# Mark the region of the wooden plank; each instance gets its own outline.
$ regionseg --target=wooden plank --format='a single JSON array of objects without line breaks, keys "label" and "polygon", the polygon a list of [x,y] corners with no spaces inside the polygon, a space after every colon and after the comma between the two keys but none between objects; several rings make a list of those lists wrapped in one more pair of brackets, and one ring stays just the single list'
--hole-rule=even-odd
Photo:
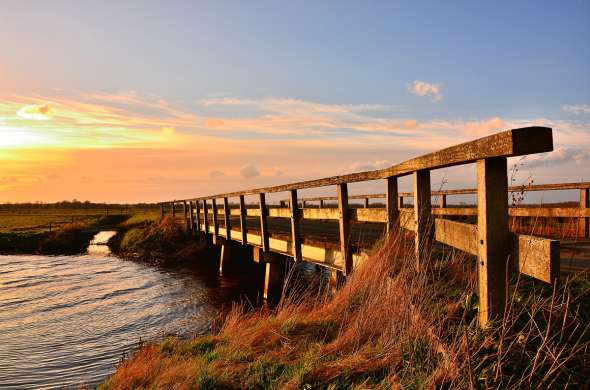
[{"label": "wooden plank", "polygon": [[[548,283],[553,283],[559,277],[560,262],[559,241],[545,238],[510,233],[510,260],[512,268],[524,274]],[[478,230],[476,225],[441,219],[435,219],[435,240],[473,255],[478,255]]]},{"label": "wooden plank", "polygon": [[212,211],[213,229],[214,235],[213,233],[214,240],[214,244],[219,244],[219,231],[218,214],[218,210],[216,200],[214,197],[212,200],[211,198],[212,206]]},{"label": "wooden plank", "polygon": [[223,197],[224,211],[224,221],[225,227],[227,231],[227,235],[226,238],[231,241],[231,225],[230,216],[231,212],[228,199],[226,196],[224,199]]},{"label": "wooden plank", "polygon": [[511,234],[511,264],[522,273],[548,283],[554,283],[559,277],[560,264],[559,241],[533,236]]},{"label": "wooden plank", "polygon": [[239,195],[239,205],[240,221],[241,237],[241,241],[243,245],[247,245],[247,209],[245,204],[245,200],[243,195]]},{"label": "wooden plank", "polygon": [[471,254],[476,255],[478,254],[477,236],[477,225],[464,223],[443,219],[435,219],[435,238],[437,241]]},{"label": "wooden plank", "polygon": [[295,261],[302,261],[302,248],[300,236],[300,232],[299,221],[300,217],[299,213],[297,197],[297,190],[291,190],[290,193],[291,222],[292,248],[293,251],[292,254]]},{"label": "wooden plank", "polygon": [[205,233],[209,234],[209,228],[208,211],[208,207],[207,200],[203,200],[203,207],[204,217],[203,222],[204,220],[204,229]]},{"label": "wooden plank", "polygon": [[414,173],[414,192],[416,195],[414,201],[414,217],[416,226],[415,237],[415,245],[416,267],[419,271],[422,264],[427,262],[430,255],[433,235],[432,219],[431,210],[430,171],[426,170],[421,170]]},{"label": "wooden plank", "polygon": [[506,283],[507,279],[506,272],[509,250],[508,204],[507,195],[507,165],[506,158],[501,157],[492,159],[478,160],[477,165],[477,180],[478,192],[477,196],[478,208],[478,258],[479,322],[482,327],[486,326],[490,320],[501,318],[504,312],[506,293]]},{"label": "wooden plank", "polygon": [[350,231],[349,215],[348,192],[347,184],[339,184],[337,188],[339,219],[339,229],[340,251],[343,255],[345,265],[344,270],[344,276],[349,275],[352,271],[353,264],[352,261],[352,254],[349,247]]},{"label": "wooden plank", "polygon": [[398,181],[397,177],[390,177],[386,179],[386,230],[388,234],[395,231],[399,230],[399,215],[398,192]]},{"label": "wooden plank", "polygon": [[261,234],[262,240],[262,247],[264,252],[267,252],[269,249],[269,239],[268,224],[267,217],[268,213],[266,204],[265,199],[265,193],[260,193],[259,196],[260,223]]},{"label": "wooden plank", "polygon": [[201,227],[200,208],[200,203],[199,201],[195,201],[195,205],[196,223],[196,227],[197,231],[201,231]]},{"label": "wooden plank", "polygon": [[552,130],[546,127],[526,127],[502,132],[461,144],[453,146],[397,164],[385,169],[348,174],[319,179],[304,181],[281,185],[195,198],[189,200],[205,199],[280,192],[364,181],[382,179],[392,176],[406,176],[418,170],[437,169],[457,165],[467,164],[482,159],[494,157],[508,157],[553,151]]},{"label": "wooden plank", "polygon": [[[316,264],[332,269],[343,270],[344,264],[342,256],[339,250],[335,249],[304,244],[301,244],[301,249],[302,261],[310,262]],[[285,255],[292,256],[293,252],[293,242],[282,239],[270,237],[269,244],[270,251]],[[247,243],[252,246],[261,247],[262,238],[259,234],[251,233],[247,233]],[[359,263],[368,256],[364,253],[361,254],[353,253],[353,263]],[[226,234],[225,229],[220,227],[219,232],[220,236]],[[208,229],[212,234],[212,226]]]},{"label": "wooden plank", "polygon": [[[585,216],[584,218],[580,218],[579,223],[579,229],[578,236],[585,238],[590,238],[590,231],[589,224],[590,218]],[[589,190],[588,188],[580,189],[580,207],[582,210],[587,212],[590,211],[589,199],[590,197]]]}]

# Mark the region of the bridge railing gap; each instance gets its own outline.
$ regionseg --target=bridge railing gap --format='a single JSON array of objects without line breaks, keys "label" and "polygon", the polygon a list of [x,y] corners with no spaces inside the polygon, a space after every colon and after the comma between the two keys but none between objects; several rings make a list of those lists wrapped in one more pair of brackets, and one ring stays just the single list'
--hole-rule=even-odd
[{"label": "bridge railing gap", "polygon": [[[288,184],[194,198],[171,202],[171,212],[175,215],[175,203],[183,202],[186,217],[186,201],[191,209],[188,223],[198,231],[212,236],[215,243],[234,241],[253,247],[254,261],[267,262],[265,288],[285,267],[274,268],[268,264],[277,264],[277,256],[287,256],[295,260],[315,263],[332,269],[332,280],[336,282],[351,274],[356,263],[366,257],[362,250],[351,246],[351,224],[358,222],[382,222],[389,234],[403,228],[415,233],[415,260],[418,271],[428,260],[434,240],[477,256],[480,307],[479,321],[482,326],[503,315],[507,286],[506,270],[513,269],[552,284],[559,274],[559,241],[511,233],[508,224],[508,216],[566,216],[579,219],[579,232],[588,237],[588,190],[590,183],[573,183],[527,186],[526,191],[580,189],[580,208],[509,208],[507,192],[522,190],[522,186],[508,188],[507,157],[553,151],[552,129],[544,127],[527,127],[498,133],[405,161],[387,168]],[[471,163],[476,163],[477,188],[468,189],[431,191],[431,170]],[[305,219],[338,221],[338,249],[303,241],[300,223]],[[385,180],[385,194],[348,195],[348,183]],[[287,218],[290,222],[290,239],[271,237],[268,227],[268,218]],[[447,195],[477,194],[477,207],[447,207]],[[336,186],[337,196],[298,198],[298,190]],[[413,180],[413,192],[398,192],[398,178],[410,175]],[[290,197],[279,201],[278,207],[267,205],[266,194],[287,192]],[[462,223],[440,216],[477,215],[477,224]],[[231,234],[231,214],[238,216],[241,233],[238,237]],[[223,199],[224,228],[220,231],[216,199]],[[247,226],[248,217],[259,217],[261,227],[255,232]],[[258,195],[258,208],[247,207],[245,196]],[[229,198],[239,198],[239,209],[232,211]],[[209,227],[208,202],[211,202],[213,233]],[[406,197],[414,198],[412,208],[404,207]],[[369,201],[373,199],[383,199],[382,207]],[[360,205],[349,205],[350,200],[362,201]],[[194,202],[196,225],[192,223]],[[203,206],[203,216],[201,224],[200,201]],[[435,201],[436,207],[432,207],[432,196],[436,196]]]}]

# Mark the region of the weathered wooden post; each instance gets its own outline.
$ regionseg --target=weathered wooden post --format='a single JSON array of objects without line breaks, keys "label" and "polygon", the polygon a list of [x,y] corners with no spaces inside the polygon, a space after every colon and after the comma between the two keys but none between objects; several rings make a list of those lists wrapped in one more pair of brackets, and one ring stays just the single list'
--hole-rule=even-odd
[{"label": "weathered wooden post", "polygon": [[403,196],[399,196],[398,203],[398,208],[401,209],[404,207],[404,198]]},{"label": "weathered wooden post", "polygon": [[414,180],[414,215],[416,227],[415,238],[416,270],[420,270],[423,263],[427,262],[430,255],[430,251],[432,242],[433,234],[431,212],[431,195],[430,174],[430,170],[419,170],[414,172],[413,176]]},{"label": "weathered wooden post", "polygon": [[324,201],[325,200],[321,199],[319,201],[319,206],[320,210],[322,208],[324,208]]},{"label": "weathered wooden post", "polygon": [[247,240],[247,209],[246,207],[244,195],[240,195],[239,198],[240,221],[241,237],[242,244],[245,245],[248,243]]},{"label": "weathered wooden post", "polygon": [[[444,212],[447,206],[447,195],[445,194],[440,194],[440,198],[439,200],[440,204],[439,207],[442,213]],[[439,217],[443,219],[445,218],[445,215],[443,214],[439,214]]]},{"label": "weathered wooden post", "polygon": [[172,214],[173,220],[175,217],[176,212],[175,205],[175,201],[172,201],[171,204]]},{"label": "weathered wooden post", "polygon": [[400,225],[399,222],[399,215],[398,192],[398,181],[397,177],[388,177],[386,180],[386,211],[387,213],[386,230],[389,235],[391,232],[399,230]]},{"label": "weathered wooden post", "polygon": [[213,224],[214,236],[213,234],[214,240],[214,244],[217,245],[219,244],[219,230],[218,215],[218,211],[215,197],[211,199],[212,205],[212,216]]},{"label": "weathered wooden post", "polygon": [[365,198],[364,201],[364,208],[369,208],[369,198]]},{"label": "weathered wooden post", "polygon": [[231,241],[231,224],[230,220],[231,214],[231,210],[229,204],[228,198],[226,197],[225,196],[223,200],[224,204],[224,221],[226,232],[226,238],[228,242]]},{"label": "weathered wooden post", "polygon": [[207,201],[205,198],[203,201],[203,206],[204,220],[203,218],[204,228],[205,234],[208,235],[209,233],[209,227],[208,212],[208,208]]},{"label": "weathered wooden post", "polygon": [[200,202],[201,201],[197,200],[195,202],[196,213],[195,211],[196,217],[196,225],[197,231],[201,231],[201,227],[200,208]]},{"label": "weathered wooden post", "polygon": [[259,197],[260,220],[261,238],[261,242],[262,248],[265,254],[270,250],[269,243],[269,237],[267,216],[268,214],[265,198],[265,194],[260,192]]},{"label": "weathered wooden post", "polygon": [[[579,236],[585,238],[590,238],[590,232],[589,225],[590,217],[583,217],[579,219]],[[589,188],[580,188],[580,207],[583,212],[587,212],[587,210],[590,206],[589,204],[590,200],[589,192]]]},{"label": "weathered wooden post", "polygon": [[189,201],[189,223],[190,231],[193,232],[194,230],[194,220],[193,215],[194,211],[193,206],[193,202],[191,201]]},{"label": "weathered wooden post", "polygon": [[293,188],[290,192],[291,221],[291,229],[293,252],[293,257],[296,262],[302,260],[301,246],[300,227],[299,223],[300,217],[298,206],[297,195],[297,190]]},{"label": "weathered wooden post", "polygon": [[305,199],[302,199],[302,208],[306,208],[307,207],[306,204],[307,204]]},{"label": "weathered wooden post", "polygon": [[506,271],[509,252],[508,197],[507,159],[502,157],[477,160],[477,198],[478,220],[477,230],[478,238],[478,262],[479,322],[482,327],[487,325],[490,320],[501,318],[504,312],[506,295],[507,279]]},{"label": "weathered wooden post", "polygon": [[350,229],[348,195],[347,183],[342,183],[337,185],[339,216],[339,231],[340,249],[343,261],[343,270],[344,276],[348,275],[352,272],[353,264],[352,252],[349,247]]}]

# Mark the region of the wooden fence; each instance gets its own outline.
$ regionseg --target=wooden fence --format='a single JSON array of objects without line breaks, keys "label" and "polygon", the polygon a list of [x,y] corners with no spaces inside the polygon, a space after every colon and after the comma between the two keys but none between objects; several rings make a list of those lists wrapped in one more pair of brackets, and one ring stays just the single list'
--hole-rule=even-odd
[{"label": "wooden fence", "polygon": [[[430,252],[430,244],[435,240],[477,256],[479,300],[479,321],[482,326],[503,314],[506,296],[507,269],[513,269],[549,283],[555,282],[559,272],[559,241],[532,236],[509,233],[508,217],[523,212],[508,208],[507,157],[553,151],[552,129],[544,127],[528,127],[505,131],[405,161],[387,168],[288,184],[166,202],[162,204],[162,213],[165,205],[170,203],[173,215],[181,204],[184,215],[191,227],[212,235],[217,243],[218,236],[260,248],[264,252],[272,251],[291,256],[297,261],[309,261],[321,263],[317,254],[318,249],[303,244],[299,226],[302,219],[333,219],[339,222],[339,251],[321,252],[322,261],[329,256],[333,261],[325,263],[345,276],[353,271],[354,255],[349,242],[351,222],[384,222],[388,231],[403,228],[414,232],[416,266],[418,270]],[[431,191],[430,170],[470,163],[476,163],[477,188],[466,190]],[[360,197],[348,195],[348,184],[380,179],[385,181],[386,194],[362,195],[360,199],[380,198],[384,200],[385,208],[352,208],[348,200]],[[298,208],[298,190],[336,185],[337,197],[306,198],[303,202],[334,200],[338,203],[336,208]],[[268,227],[268,217],[289,218],[291,228],[290,241],[270,238]],[[446,196],[466,193],[477,194],[477,208],[445,208]],[[268,207],[265,194],[287,192],[289,196],[289,209]],[[477,215],[477,225],[434,217],[444,215]],[[413,193],[398,192],[398,177],[413,176]],[[253,234],[248,231],[247,216],[260,217],[260,234]],[[585,186],[584,208],[569,216],[582,217],[587,225],[588,209],[588,186]],[[258,209],[247,208],[244,196],[258,196]],[[232,231],[230,215],[239,216],[240,231]],[[406,196],[413,196],[413,208],[401,208],[400,204]],[[441,208],[432,208],[431,195],[441,195]],[[534,209],[539,213],[549,215],[556,210]],[[230,203],[235,197],[240,207],[232,209]],[[218,209],[217,200],[223,200],[223,213]],[[223,214],[225,228],[220,227],[219,219]],[[581,189],[579,182],[571,188]],[[561,210],[558,215],[571,213]]]}]

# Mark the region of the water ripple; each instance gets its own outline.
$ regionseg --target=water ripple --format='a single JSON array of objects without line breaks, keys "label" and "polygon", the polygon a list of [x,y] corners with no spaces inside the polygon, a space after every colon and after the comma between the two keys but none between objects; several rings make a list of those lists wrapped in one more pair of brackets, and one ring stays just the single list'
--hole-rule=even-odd
[{"label": "water ripple", "polygon": [[138,345],[141,339],[152,339],[171,333],[179,334],[207,330],[217,309],[209,303],[207,288],[202,281],[178,273],[158,270],[141,264],[121,260],[102,252],[78,256],[0,256],[0,389],[40,389],[77,388],[81,384],[95,385],[112,372],[122,355]]}]

